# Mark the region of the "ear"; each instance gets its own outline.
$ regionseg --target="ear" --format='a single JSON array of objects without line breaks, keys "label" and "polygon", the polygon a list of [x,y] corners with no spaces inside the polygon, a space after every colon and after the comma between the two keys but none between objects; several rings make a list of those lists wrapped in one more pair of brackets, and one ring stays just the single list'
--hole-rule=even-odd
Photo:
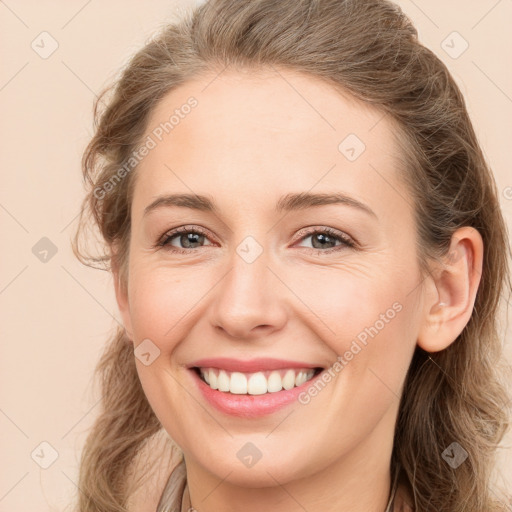
[{"label": "ear", "polygon": [[[133,340],[133,334],[129,304],[128,293],[127,271],[124,276],[118,265],[118,261],[116,257],[117,251],[117,246],[114,246],[113,255],[111,259],[111,266],[115,292],[116,301],[122,318],[126,333],[131,340]],[[127,281],[123,282],[124,278]]]},{"label": "ear", "polygon": [[417,344],[427,352],[435,352],[443,350],[455,341],[469,321],[472,314],[483,266],[483,241],[479,232],[474,228],[467,226],[458,229],[452,236],[449,252],[440,264],[425,281],[425,298],[422,323],[418,337]]}]

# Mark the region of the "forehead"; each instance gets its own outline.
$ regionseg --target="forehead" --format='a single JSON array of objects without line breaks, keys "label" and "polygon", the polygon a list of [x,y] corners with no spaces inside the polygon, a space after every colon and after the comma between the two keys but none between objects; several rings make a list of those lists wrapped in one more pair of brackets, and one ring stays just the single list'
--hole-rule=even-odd
[{"label": "forehead", "polygon": [[[298,191],[312,189],[321,192],[335,188],[363,197],[372,191],[378,195],[397,194],[398,149],[395,140],[396,126],[381,112],[313,77],[296,72],[275,69],[255,72],[246,70],[212,73],[183,84],[166,95],[151,113],[144,138],[152,138],[154,145],[138,166],[135,200],[146,201],[164,191],[205,192],[215,195],[224,191],[240,191],[257,203],[275,192],[276,197],[291,190]],[[395,182],[386,188],[384,180]]]}]

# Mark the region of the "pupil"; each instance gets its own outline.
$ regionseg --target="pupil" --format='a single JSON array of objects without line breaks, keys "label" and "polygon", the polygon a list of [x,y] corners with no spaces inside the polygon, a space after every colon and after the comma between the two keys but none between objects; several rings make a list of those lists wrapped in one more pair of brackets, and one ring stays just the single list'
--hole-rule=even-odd
[{"label": "pupil", "polygon": [[204,238],[204,235],[202,235],[194,233],[189,233],[185,235],[182,235],[181,240],[182,246],[190,248],[190,244],[198,243],[198,242],[202,240],[197,241],[198,237],[200,239]]},{"label": "pupil", "polygon": [[[318,234],[313,237],[313,246],[316,248],[320,248],[325,247],[325,242],[328,243],[332,243],[329,236],[324,234]],[[317,240],[322,240],[324,243],[321,242],[319,246],[318,247],[315,245],[315,241]]]}]

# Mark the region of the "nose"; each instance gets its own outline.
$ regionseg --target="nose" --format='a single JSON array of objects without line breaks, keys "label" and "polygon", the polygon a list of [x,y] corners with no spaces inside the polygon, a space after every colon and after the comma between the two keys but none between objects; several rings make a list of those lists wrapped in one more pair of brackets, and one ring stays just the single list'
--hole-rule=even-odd
[{"label": "nose", "polygon": [[283,328],[287,318],[286,300],[284,288],[273,272],[267,266],[267,259],[264,252],[254,261],[249,263],[234,252],[231,261],[231,268],[217,286],[217,292],[212,303],[211,314],[211,322],[214,327],[230,338],[243,339],[253,339],[269,335]]}]

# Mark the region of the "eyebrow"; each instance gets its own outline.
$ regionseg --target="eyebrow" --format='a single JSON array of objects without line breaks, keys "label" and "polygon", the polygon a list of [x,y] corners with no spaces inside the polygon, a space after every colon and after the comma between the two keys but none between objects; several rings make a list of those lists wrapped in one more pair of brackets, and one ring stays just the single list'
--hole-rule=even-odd
[{"label": "eyebrow", "polygon": [[[290,193],[280,198],[276,205],[276,213],[302,210],[317,206],[321,206],[333,204],[340,204],[352,207],[360,210],[376,218],[378,217],[371,208],[365,204],[351,197],[341,193]],[[203,195],[191,194],[171,194],[158,197],[144,209],[144,217],[152,211],[164,207],[181,207],[210,212],[219,212],[211,198]]]}]

